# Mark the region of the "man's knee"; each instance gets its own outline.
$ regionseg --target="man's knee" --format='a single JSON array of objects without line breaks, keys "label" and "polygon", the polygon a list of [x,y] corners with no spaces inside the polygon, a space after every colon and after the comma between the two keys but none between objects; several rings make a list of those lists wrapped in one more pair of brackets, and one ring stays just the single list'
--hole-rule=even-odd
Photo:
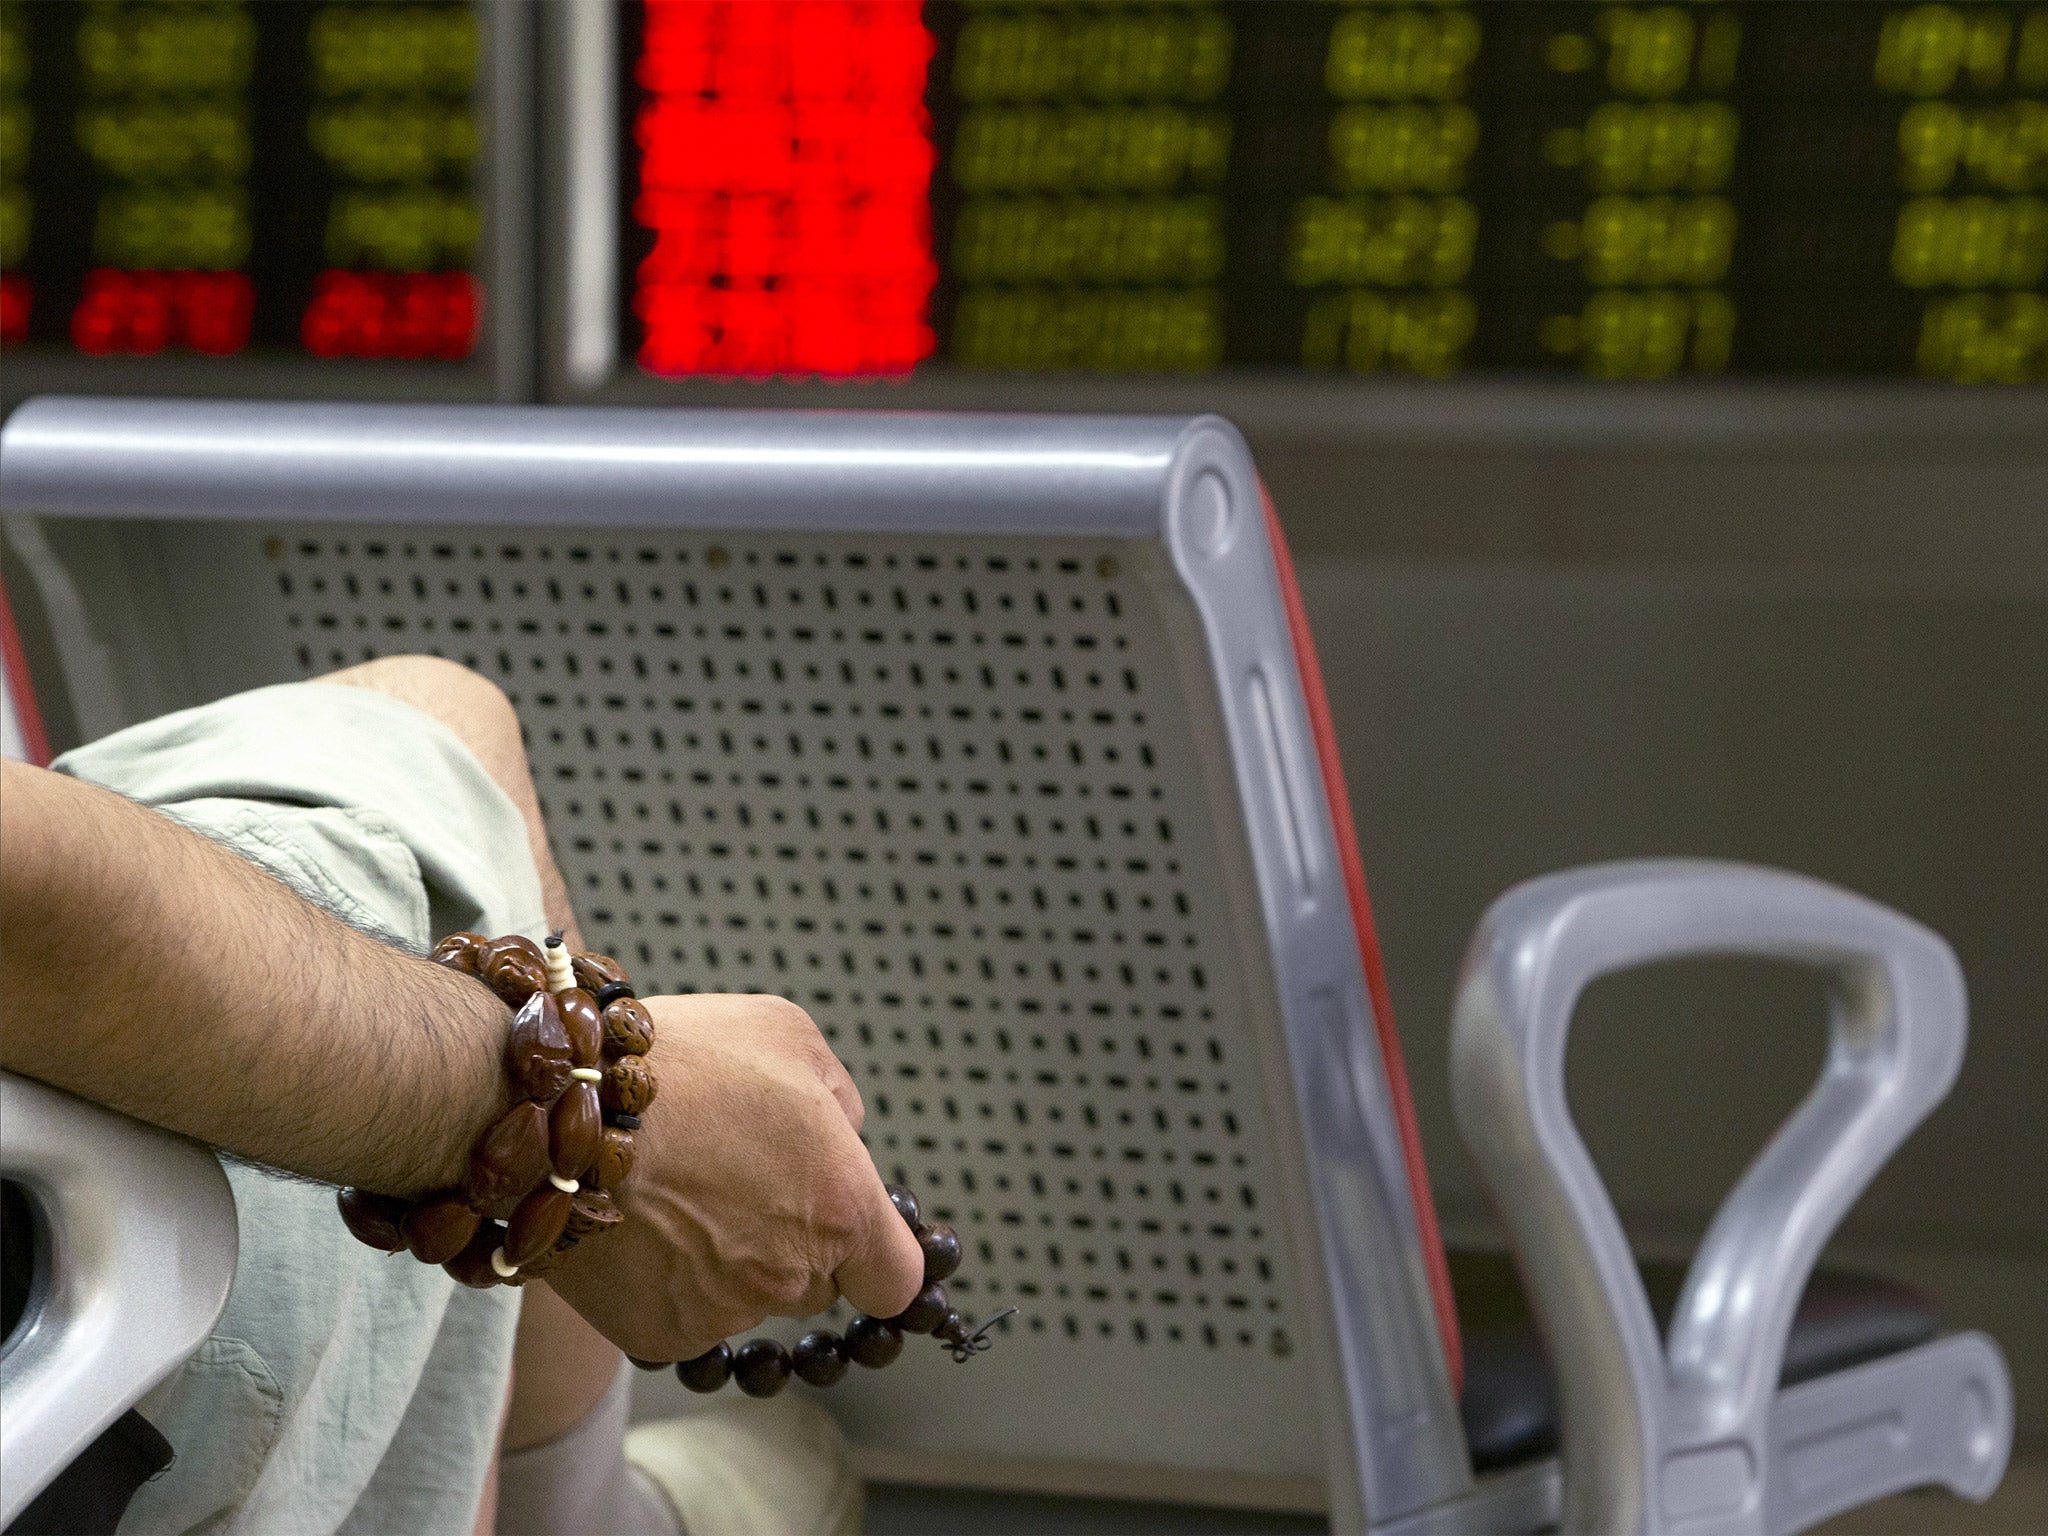
[{"label": "man's knee", "polygon": [[364,688],[388,694],[423,711],[447,727],[492,770],[517,763],[523,771],[524,753],[518,718],[508,698],[495,682],[458,663],[431,656],[411,655],[381,658],[319,677],[316,681]]}]

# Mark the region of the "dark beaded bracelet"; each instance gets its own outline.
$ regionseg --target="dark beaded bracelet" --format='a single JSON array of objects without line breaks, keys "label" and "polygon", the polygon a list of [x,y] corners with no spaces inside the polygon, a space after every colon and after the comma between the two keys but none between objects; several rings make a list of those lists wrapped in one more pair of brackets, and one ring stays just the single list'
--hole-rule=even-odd
[{"label": "dark beaded bracelet", "polygon": [[[857,1313],[843,1335],[825,1328],[806,1332],[791,1350],[771,1339],[755,1338],[736,1349],[724,1341],[697,1358],[674,1366],[678,1379],[692,1392],[711,1394],[733,1379],[747,1395],[765,1398],[778,1394],[793,1376],[817,1387],[829,1387],[844,1377],[850,1363],[881,1370],[900,1356],[906,1334],[931,1335],[950,1350],[956,1362],[963,1362],[993,1346],[989,1331],[1017,1310],[1009,1307],[975,1331],[950,1304],[941,1283],[958,1269],[961,1257],[960,1238],[950,1226],[921,1224],[916,1196],[900,1185],[887,1188],[892,1202],[915,1236],[924,1255],[924,1286],[901,1314],[887,1320]],[[642,1369],[659,1369],[658,1363],[634,1360]]]}]

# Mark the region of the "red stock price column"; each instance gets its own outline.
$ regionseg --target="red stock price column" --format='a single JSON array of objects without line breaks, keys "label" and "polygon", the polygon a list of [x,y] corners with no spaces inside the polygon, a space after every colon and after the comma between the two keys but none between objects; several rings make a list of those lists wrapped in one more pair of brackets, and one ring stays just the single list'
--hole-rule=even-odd
[{"label": "red stock price column", "polygon": [[816,0],[799,7],[750,4],[743,0],[648,0],[636,78],[644,93],[634,124],[641,174],[631,216],[654,236],[652,249],[634,273],[633,308],[643,327],[638,361],[656,374],[873,376],[904,374],[935,349],[927,307],[938,272],[931,249],[928,185],[936,162],[923,95],[933,46],[917,0]]},{"label": "red stock price column", "polygon": [[371,5],[333,2],[310,11],[307,38],[307,138],[319,161],[326,196],[318,270],[299,326],[303,346],[318,357],[460,360],[473,353],[479,329],[479,292],[474,274],[482,222],[475,181],[482,138],[473,100],[481,41],[477,16],[469,5]]}]

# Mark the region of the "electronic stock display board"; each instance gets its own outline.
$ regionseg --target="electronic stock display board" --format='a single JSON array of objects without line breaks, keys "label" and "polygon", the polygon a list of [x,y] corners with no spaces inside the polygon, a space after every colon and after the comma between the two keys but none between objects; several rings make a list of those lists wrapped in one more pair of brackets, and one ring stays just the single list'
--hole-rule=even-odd
[{"label": "electronic stock display board", "polygon": [[2048,376],[2048,3],[1755,0],[1410,0],[1212,0],[1127,4],[1040,0],[760,4],[650,0],[622,5],[610,40],[617,191],[609,203],[606,345],[623,364],[657,376],[822,377],[952,369],[1161,375],[1252,369],[1307,375],[1565,374],[1615,380],[1712,375],[2027,382]]},{"label": "electronic stock display board", "polygon": [[0,7],[0,340],[11,375],[63,358],[62,386],[137,388],[215,377],[230,387],[257,363],[318,393],[322,379],[397,360],[455,393],[493,394],[485,354],[501,319],[488,240],[498,221],[490,200],[492,9],[458,0],[11,0]]}]

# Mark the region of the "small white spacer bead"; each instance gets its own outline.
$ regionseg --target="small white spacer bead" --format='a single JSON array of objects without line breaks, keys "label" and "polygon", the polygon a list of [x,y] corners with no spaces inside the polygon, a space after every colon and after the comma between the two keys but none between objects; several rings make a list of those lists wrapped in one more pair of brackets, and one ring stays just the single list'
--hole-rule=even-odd
[{"label": "small white spacer bead", "polygon": [[572,1068],[571,1075],[573,1080],[592,1083],[602,1082],[603,1074],[601,1069],[586,1067]]},{"label": "small white spacer bead", "polygon": [[517,1273],[517,1266],[509,1262],[505,1248],[501,1246],[492,1253],[491,1260],[492,1269],[501,1278],[510,1278]]},{"label": "small white spacer bead", "polygon": [[549,991],[557,995],[576,986],[571,957],[566,945],[558,941],[551,941],[544,948],[548,972]]},{"label": "small white spacer bead", "polygon": [[576,1180],[566,1179],[559,1175],[551,1172],[548,1177],[554,1187],[562,1192],[571,1193],[577,1192],[580,1186]]}]

